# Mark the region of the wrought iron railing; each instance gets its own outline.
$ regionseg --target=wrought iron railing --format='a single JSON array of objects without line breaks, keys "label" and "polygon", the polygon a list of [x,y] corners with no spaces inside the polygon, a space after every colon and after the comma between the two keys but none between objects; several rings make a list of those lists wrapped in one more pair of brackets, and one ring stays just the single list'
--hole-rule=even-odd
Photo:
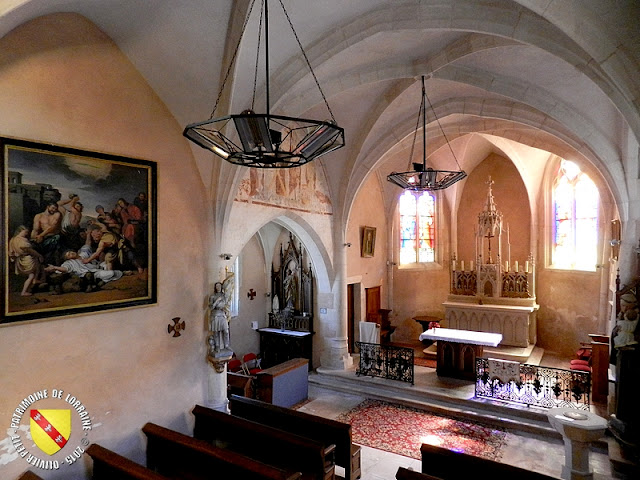
[{"label": "wrought iron railing", "polygon": [[503,383],[497,378],[492,378],[489,369],[489,360],[485,358],[476,358],[476,372],[475,395],[479,398],[487,398],[546,408],[565,407],[573,407],[578,409],[589,410],[590,402],[591,376],[590,372],[568,370],[524,364],[520,364],[518,380],[513,380]]},{"label": "wrought iron railing", "polygon": [[363,375],[367,376],[382,377],[387,379],[398,380],[414,384],[414,350],[410,348],[388,345],[359,342],[354,343],[360,350],[359,368],[355,371],[358,376]]}]

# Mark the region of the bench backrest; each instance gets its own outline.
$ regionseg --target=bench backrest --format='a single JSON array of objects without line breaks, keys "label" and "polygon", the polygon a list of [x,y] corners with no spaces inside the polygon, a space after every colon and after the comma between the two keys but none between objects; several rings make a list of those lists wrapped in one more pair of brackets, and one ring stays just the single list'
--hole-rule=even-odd
[{"label": "bench backrest", "polygon": [[335,445],[326,446],[320,442],[259,423],[251,421],[202,406],[198,405],[192,410],[195,417],[194,437],[238,452],[252,457],[260,461],[281,467],[301,471],[306,479],[311,472],[313,478],[323,478],[330,464],[333,469]]},{"label": "bench backrest", "polygon": [[279,406],[253,399],[232,395],[230,399],[230,409],[232,415],[270,426],[298,435],[308,437],[328,445],[336,444],[335,450],[336,464],[346,468],[350,465],[352,440],[351,425],[333,420]]},{"label": "bench backrest", "polygon": [[398,480],[443,480],[438,477],[434,477],[430,475],[423,473],[414,471],[403,467],[399,467],[395,477]]},{"label": "bench backrest", "polygon": [[448,449],[427,444],[422,444],[421,448],[422,464],[422,472],[447,480],[454,480],[467,477],[477,477],[480,471],[483,478],[512,478],[520,480],[551,480],[555,478],[540,473],[510,465],[483,458],[449,450]]},{"label": "bench backrest", "polygon": [[263,463],[238,453],[214,446],[205,441],[197,439],[148,422],[142,429],[147,437],[147,464],[149,468],[155,470],[169,478],[210,479],[213,471],[222,478],[232,478],[258,480],[295,480],[301,478],[301,473],[288,471]]},{"label": "bench backrest", "polygon": [[42,477],[41,477],[29,470],[27,470],[17,479],[20,480],[43,480]]},{"label": "bench backrest", "polygon": [[136,463],[131,460],[97,444],[92,444],[87,448],[86,453],[93,459],[93,480],[167,480],[167,478],[143,466]]}]

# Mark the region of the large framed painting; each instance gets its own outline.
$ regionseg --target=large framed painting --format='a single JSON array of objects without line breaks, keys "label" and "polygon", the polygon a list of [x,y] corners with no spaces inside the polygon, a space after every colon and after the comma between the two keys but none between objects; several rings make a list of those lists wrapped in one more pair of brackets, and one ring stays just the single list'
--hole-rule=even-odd
[{"label": "large framed painting", "polygon": [[156,244],[156,166],[154,162],[15,139],[0,138],[3,158],[2,215],[3,260],[2,265],[2,314],[0,324],[134,307],[157,303]]}]

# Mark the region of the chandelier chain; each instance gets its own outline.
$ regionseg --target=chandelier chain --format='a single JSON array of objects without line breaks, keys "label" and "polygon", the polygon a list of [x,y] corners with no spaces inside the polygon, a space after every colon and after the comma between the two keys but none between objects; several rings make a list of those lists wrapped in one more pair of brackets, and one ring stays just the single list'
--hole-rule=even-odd
[{"label": "chandelier chain", "polygon": [[[454,152],[447,136],[442,126],[434,108],[431,102],[426,93],[426,90],[423,90],[424,95],[433,113],[435,119],[448,146],[457,165],[457,166],[461,171],[461,167]],[[426,136],[426,131],[425,134]]]},{"label": "chandelier chain", "polygon": [[303,56],[306,62],[311,74],[320,93],[327,109],[334,123],[337,123],[323,91],[319,83],[314,71],[308,58],[304,50],[297,34],[294,28],[291,20],[283,4],[282,0],[278,0],[281,6],[296,40]]},{"label": "chandelier chain", "polygon": [[213,119],[214,116],[223,93],[233,65],[237,56],[242,38],[243,38],[251,13],[255,3],[255,0],[252,0],[250,5],[249,10],[245,18],[241,32],[233,54],[224,78],[215,103],[212,111],[209,117],[209,120]]},{"label": "chandelier chain", "polygon": [[[254,76],[253,91],[252,96],[251,109],[254,110],[255,106],[256,93],[257,89],[258,73],[259,62],[262,37],[263,20],[263,16],[260,14],[258,33],[258,37],[256,53],[256,59],[255,63]],[[262,0],[261,7],[262,11],[264,11],[264,4],[266,0]],[[270,74],[266,71],[266,75]]]},{"label": "chandelier chain", "polygon": [[[421,101],[421,105],[417,115],[416,126],[414,130],[413,139],[409,159],[408,169],[410,170],[412,166],[416,140],[420,122],[420,117],[425,107],[424,96]],[[426,152],[424,152],[423,160],[423,164],[426,164]]]}]

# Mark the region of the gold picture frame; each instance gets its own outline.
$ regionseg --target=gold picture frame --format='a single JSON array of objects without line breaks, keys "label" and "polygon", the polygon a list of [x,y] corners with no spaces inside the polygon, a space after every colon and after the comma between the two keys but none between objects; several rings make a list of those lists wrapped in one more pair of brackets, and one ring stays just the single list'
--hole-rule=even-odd
[{"label": "gold picture frame", "polygon": [[0,325],[16,322],[135,307],[157,303],[156,240],[156,162],[8,138],[0,138],[3,154],[3,213],[2,232],[3,236],[2,291]]},{"label": "gold picture frame", "polygon": [[376,228],[368,226],[364,226],[362,231],[361,248],[361,257],[373,257],[375,250]]}]

